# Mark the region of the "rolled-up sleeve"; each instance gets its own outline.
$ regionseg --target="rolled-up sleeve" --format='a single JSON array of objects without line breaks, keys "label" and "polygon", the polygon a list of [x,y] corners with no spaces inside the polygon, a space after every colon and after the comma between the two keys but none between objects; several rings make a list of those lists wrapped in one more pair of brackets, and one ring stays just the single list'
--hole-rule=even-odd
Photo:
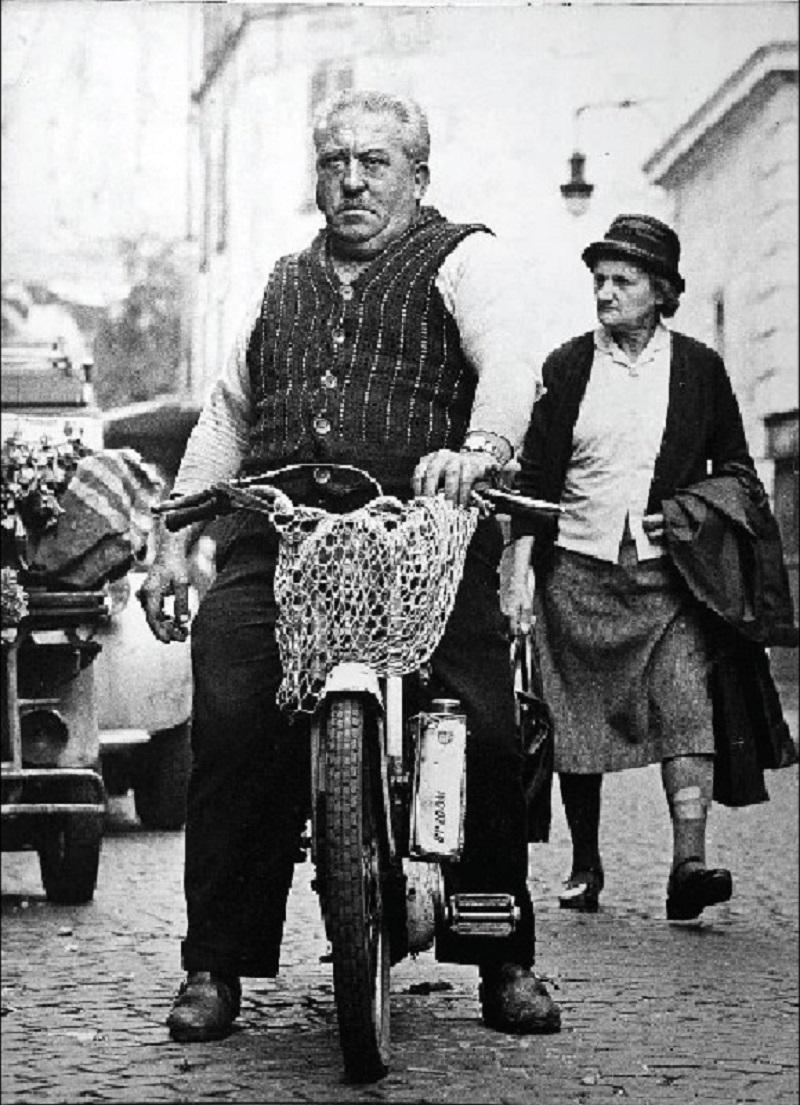
[{"label": "rolled-up sleeve", "polygon": [[249,435],[253,417],[251,390],[246,358],[248,343],[260,314],[261,300],[260,295],[249,309],[240,327],[224,370],[214,384],[189,439],[175,482],[173,493],[179,495],[189,494],[200,490],[217,481],[230,478],[238,473],[249,449]]},{"label": "rolled-up sleeve", "polygon": [[524,267],[506,245],[490,234],[476,231],[463,240],[448,256],[439,271],[437,286],[458,327],[463,352],[477,374],[477,384],[469,429],[501,434],[517,449],[525,433],[541,377],[540,336],[537,332],[533,302]]}]

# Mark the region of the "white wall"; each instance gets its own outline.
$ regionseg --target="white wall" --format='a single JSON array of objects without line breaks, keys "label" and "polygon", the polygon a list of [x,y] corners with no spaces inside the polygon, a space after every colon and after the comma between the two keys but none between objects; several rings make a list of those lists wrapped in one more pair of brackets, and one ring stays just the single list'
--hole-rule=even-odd
[{"label": "white wall", "polygon": [[724,358],[739,398],[752,451],[760,461],[767,455],[763,419],[767,414],[797,408],[798,336],[797,307],[798,283],[798,158],[796,145],[798,93],[797,82],[780,84],[766,99],[755,95],[740,109],[734,125],[725,129],[723,142],[717,133],[710,135],[690,172],[674,186],[675,224],[684,244],[683,271],[688,285],[684,303],[677,318],[681,327],[716,348],[713,297],[722,290],[725,304]]},{"label": "white wall", "polygon": [[[539,316],[542,352],[594,323],[589,279],[579,253],[621,210],[667,215],[670,206],[661,190],[650,186],[640,170],[648,155],[762,42],[795,33],[788,5],[764,3],[736,7],[736,19],[719,6],[486,7],[364,8],[349,5],[311,12],[296,4],[281,18],[254,22],[216,81],[219,104],[204,108],[210,134],[225,111],[235,136],[230,152],[230,239],[226,259],[216,258],[216,308],[207,312],[205,326],[221,326],[229,341],[242,310],[241,289],[257,282],[279,254],[303,247],[321,221],[300,202],[308,193],[309,93],[312,71],[321,61],[352,66],[356,86],[378,86],[415,95],[429,113],[433,142],[429,199],[452,219],[483,221],[515,244],[531,290],[531,309]],[[566,212],[559,188],[568,176],[567,160],[577,142],[587,155],[587,177],[596,187],[589,213],[578,220]],[[197,374],[208,382],[219,368],[213,353]],[[629,97],[639,105],[626,109],[604,105]],[[591,103],[576,125],[576,107]]]},{"label": "white wall", "polygon": [[124,277],[116,249],[119,237],[180,238],[185,223],[188,94],[188,6],[171,3],[111,3],[99,0],[4,0],[2,7],[3,152],[2,165],[3,231],[2,251],[4,278],[89,285],[107,295]]}]

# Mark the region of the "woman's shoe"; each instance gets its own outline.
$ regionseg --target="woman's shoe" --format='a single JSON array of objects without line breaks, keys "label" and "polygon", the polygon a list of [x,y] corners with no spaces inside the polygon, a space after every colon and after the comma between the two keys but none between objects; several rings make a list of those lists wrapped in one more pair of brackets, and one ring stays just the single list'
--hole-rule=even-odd
[{"label": "woman's shoe", "polygon": [[[732,895],[732,879],[730,871],[726,869],[707,869],[698,857],[690,857],[683,860],[673,868],[668,881],[666,903],[666,915],[668,920],[673,921],[691,920],[697,918],[705,907],[729,900]],[[689,863],[697,865],[686,869]]]},{"label": "woman's shoe", "polygon": [[573,871],[566,883],[564,891],[559,895],[559,908],[569,909],[582,912],[598,912],[599,895],[604,885],[604,874],[602,868],[593,868],[580,871]]}]

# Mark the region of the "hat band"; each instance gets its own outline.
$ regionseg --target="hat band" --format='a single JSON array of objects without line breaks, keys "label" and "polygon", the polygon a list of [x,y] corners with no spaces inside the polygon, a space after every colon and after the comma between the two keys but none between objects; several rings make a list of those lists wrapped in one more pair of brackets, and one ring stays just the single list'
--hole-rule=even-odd
[{"label": "hat band", "polygon": [[683,291],[685,283],[674,262],[639,245],[619,239],[615,240],[606,238],[590,245],[583,251],[582,258],[590,269],[602,255],[626,258],[669,279],[679,291]]},{"label": "hat band", "polygon": [[611,244],[616,241],[651,253],[664,259],[664,263],[669,264],[676,268],[678,263],[678,252],[668,247],[665,251],[663,241],[647,234],[629,234],[621,229],[615,229],[613,237],[609,234],[603,239]]}]

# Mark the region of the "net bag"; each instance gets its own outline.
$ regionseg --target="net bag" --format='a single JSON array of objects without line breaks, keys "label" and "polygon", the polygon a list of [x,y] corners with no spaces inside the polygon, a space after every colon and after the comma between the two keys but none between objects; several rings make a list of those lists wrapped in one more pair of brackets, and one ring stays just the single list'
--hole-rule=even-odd
[{"label": "net bag", "polygon": [[408,503],[384,496],[349,514],[335,515],[305,507],[272,518],[281,538],[275,581],[275,594],[279,612],[276,633],[284,675],[276,698],[280,707],[289,713],[314,711],[330,670],[338,663],[355,660],[372,666],[380,676],[409,674],[430,659],[443,634],[454,603],[468,546],[477,522],[478,510],[457,508],[441,497],[416,499]]}]

